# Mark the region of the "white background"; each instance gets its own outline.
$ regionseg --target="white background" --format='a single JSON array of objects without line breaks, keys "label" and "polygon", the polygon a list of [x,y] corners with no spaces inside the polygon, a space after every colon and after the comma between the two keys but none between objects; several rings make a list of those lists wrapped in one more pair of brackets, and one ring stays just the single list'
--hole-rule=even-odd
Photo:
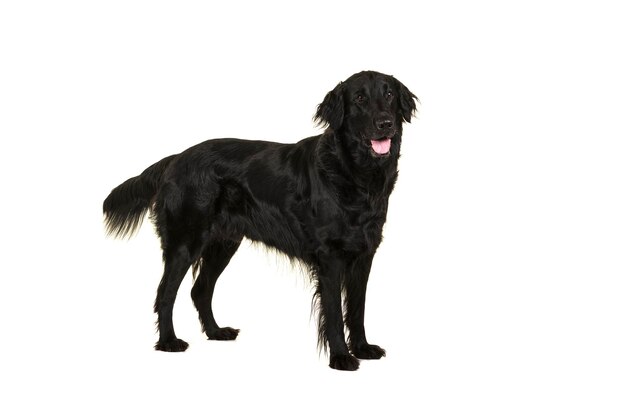
[{"label": "white background", "polygon": [[[403,2],[389,1],[248,2],[3,2],[0,8],[0,91],[2,276],[0,295],[1,415],[226,415],[623,416],[626,412],[626,219],[626,138],[625,25],[617,2]],[[189,298],[190,278],[183,283],[174,316],[177,334],[192,345],[185,354],[156,353],[152,302],[161,273],[159,243],[148,222],[130,242],[104,238],[100,206],[110,189],[161,158],[209,138],[229,136],[292,142],[319,132],[311,120],[316,105],[337,82],[364,68],[394,74],[422,100],[418,118],[405,128],[399,181],[391,200],[384,241],[373,264],[366,322],[370,340],[388,349],[387,359],[363,363],[358,373],[333,372],[316,350],[315,321],[310,319],[310,287],[304,277],[273,255],[245,243],[218,283],[215,306],[218,323],[243,329],[237,342],[206,342]]]}]

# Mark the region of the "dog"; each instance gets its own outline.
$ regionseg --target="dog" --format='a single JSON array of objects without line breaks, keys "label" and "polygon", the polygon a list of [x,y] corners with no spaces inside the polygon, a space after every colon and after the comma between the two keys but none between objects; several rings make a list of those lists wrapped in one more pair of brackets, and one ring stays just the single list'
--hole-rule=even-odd
[{"label": "dog", "polygon": [[364,71],[351,76],[326,94],[312,119],[325,129],[324,133],[291,144],[235,139],[207,140],[180,153],[166,157],[113,189],[103,203],[104,221],[108,235],[128,238],[136,232],[148,211],[160,238],[163,254],[164,272],[158,287],[154,310],[158,317],[159,338],[154,349],[171,352],[185,351],[189,345],[175,335],[172,313],[178,288],[189,269],[193,270],[192,300],[198,311],[202,328],[209,340],[235,340],[239,329],[217,326],[211,304],[216,282],[245,237],[273,248],[306,266],[315,286],[314,301],[318,311],[318,346],[329,353],[330,368],[352,371],[359,368],[359,359],[379,359],[387,354],[384,349],[367,341],[364,325],[366,289],[373,257],[381,241],[388,208],[388,199],[397,179],[403,123],[410,122],[416,111],[417,97],[395,77],[372,71]]}]

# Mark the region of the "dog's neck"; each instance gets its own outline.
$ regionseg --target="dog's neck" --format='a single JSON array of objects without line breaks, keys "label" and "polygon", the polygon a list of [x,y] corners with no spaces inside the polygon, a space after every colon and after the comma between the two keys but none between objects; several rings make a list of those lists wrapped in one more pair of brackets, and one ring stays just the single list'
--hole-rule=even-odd
[{"label": "dog's neck", "polygon": [[393,189],[397,176],[397,166],[401,133],[392,139],[396,142],[390,155],[382,157],[377,157],[371,154],[370,150],[364,147],[351,149],[344,145],[350,141],[342,140],[342,132],[338,132],[328,129],[320,138],[320,142],[318,146],[319,166],[324,177],[338,188],[355,188],[360,189],[373,196],[382,197],[388,197]]}]

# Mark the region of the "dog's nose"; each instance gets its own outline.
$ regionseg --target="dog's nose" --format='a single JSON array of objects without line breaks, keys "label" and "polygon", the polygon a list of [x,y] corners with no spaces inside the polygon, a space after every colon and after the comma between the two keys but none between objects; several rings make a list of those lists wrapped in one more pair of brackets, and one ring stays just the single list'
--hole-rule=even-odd
[{"label": "dog's nose", "polygon": [[377,119],[375,123],[378,130],[391,129],[394,125],[393,121],[387,118],[382,118],[384,119]]}]

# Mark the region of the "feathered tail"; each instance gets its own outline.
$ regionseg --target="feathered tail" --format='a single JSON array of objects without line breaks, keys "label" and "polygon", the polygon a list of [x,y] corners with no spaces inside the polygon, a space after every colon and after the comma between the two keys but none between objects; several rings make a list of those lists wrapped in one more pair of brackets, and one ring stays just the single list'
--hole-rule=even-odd
[{"label": "feathered tail", "polygon": [[108,235],[116,238],[131,237],[140,227],[144,217],[151,205],[160,185],[163,174],[170,163],[178,155],[171,155],[152,165],[145,170],[140,175],[127,180],[112,190],[108,197],[104,200],[103,209],[105,227]]}]

